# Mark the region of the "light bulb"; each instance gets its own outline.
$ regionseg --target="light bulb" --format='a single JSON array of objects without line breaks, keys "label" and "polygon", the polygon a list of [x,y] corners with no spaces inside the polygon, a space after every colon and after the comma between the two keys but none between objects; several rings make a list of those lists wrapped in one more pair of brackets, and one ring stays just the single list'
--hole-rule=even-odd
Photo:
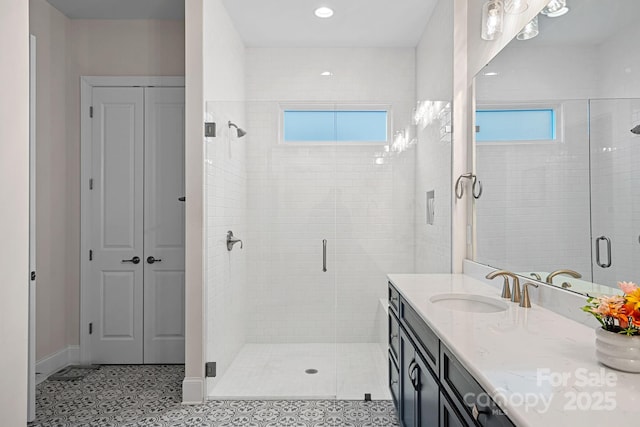
[{"label": "light bulb", "polygon": [[565,14],[569,11],[566,0],[551,0],[547,5],[540,13],[549,17],[553,18],[561,16]]},{"label": "light bulb", "polygon": [[504,10],[502,0],[490,0],[483,5],[482,24],[482,32],[481,37],[485,40],[494,40],[497,35],[502,33],[503,25],[503,18]]},{"label": "light bulb", "polygon": [[530,22],[526,24],[524,28],[520,31],[516,37],[519,40],[528,40],[535,37],[539,34],[538,23],[538,16],[535,16]]}]

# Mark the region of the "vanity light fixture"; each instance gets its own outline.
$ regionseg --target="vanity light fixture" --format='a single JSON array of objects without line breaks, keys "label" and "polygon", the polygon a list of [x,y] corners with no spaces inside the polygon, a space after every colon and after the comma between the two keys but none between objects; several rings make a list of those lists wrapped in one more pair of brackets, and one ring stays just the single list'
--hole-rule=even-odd
[{"label": "vanity light fixture", "polygon": [[332,17],[334,14],[334,10],[328,7],[324,6],[316,9],[314,13],[318,18],[328,18]]},{"label": "vanity light fixture", "polygon": [[505,13],[510,14],[518,14],[522,13],[528,9],[528,0],[505,0]]},{"label": "vanity light fixture", "polygon": [[551,0],[547,5],[540,13],[551,18],[559,17],[567,13],[570,10],[567,6],[567,0]]},{"label": "vanity light fixture", "polygon": [[536,15],[530,22],[526,24],[524,28],[517,34],[516,39],[522,41],[531,39],[535,37],[539,34],[538,23],[538,16]]},{"label": "vanity light fixture", "polygon": [[503,30],[503,22],[504,8],[502,0],[490,0],[484,4],[482,16],[482,33],[481,35],[482,39],[490,41],[495,39],[497,35],[501,34]]}]

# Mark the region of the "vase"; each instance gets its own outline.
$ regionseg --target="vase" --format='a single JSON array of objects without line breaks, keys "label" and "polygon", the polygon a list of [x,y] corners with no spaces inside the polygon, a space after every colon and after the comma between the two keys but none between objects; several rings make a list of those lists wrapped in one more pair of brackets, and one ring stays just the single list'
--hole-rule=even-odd
[{"label": "vase", "polygon": [[599,362],[611,368],[621,371],[633,373],[640,373],[640,336],[628,336],[614,332],[607,331],[599,326],[596,330],[596,355]]}]

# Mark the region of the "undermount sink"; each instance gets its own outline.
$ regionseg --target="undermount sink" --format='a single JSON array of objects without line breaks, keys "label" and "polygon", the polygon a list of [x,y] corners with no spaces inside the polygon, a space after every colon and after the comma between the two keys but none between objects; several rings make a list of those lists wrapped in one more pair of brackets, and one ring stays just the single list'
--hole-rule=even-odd
[{"label": "undermount sink", "polygon": [[507,310],[508,306],[507,304],[501,301],[481,295],[469,294],[462,294],[450,293],[448,294],[439,294],[431,297],[430,301],[440,307],[456,311],[480,313],[494,313]]}]

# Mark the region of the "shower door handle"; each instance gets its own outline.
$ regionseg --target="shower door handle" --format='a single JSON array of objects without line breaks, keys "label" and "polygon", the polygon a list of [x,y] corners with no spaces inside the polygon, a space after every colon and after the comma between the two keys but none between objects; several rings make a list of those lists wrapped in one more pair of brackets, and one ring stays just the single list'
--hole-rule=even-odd
[{"label": "shower door handle", "polygon": [[[596,239],[595,245],[596,247],[596,262],[599,267],[603,268],[607,268],[611,267],[612,263],[612,257],[611,240],[605,236],[601,236]],[[608,260],[606,264],[601,262],[600,251],[600,242],[604,240],[607,244],[607,258]]]},{"label": "shower door handle", "polygon": [[324,238],[322,242],[323,244],[323,268],[322,270],[323,272],[327,272],[327,240],[325,239]]}]

